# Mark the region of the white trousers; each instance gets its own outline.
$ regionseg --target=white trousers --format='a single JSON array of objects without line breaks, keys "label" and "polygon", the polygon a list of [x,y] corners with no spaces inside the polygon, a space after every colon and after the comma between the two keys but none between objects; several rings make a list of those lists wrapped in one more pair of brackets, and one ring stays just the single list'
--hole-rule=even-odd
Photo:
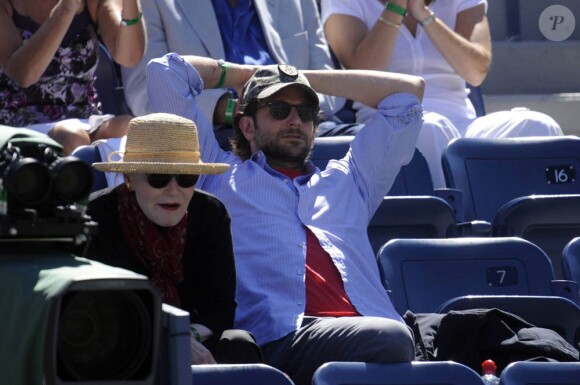
[{"label": "white trousers", "polygon": [[495,112],[475,119],[462,122],[452,122],[444,116],[434,112],[425,112],[424,121],[417,143],[417,147],[424,155],[429,165],[434,188],[442,188],[446,187],[441,161],[444,150],[451,139],[463,137],[468,138],[515,138],[535,136],[562,136],[563,132],[557,122],[546,114],[521,108],[517,108],[512,110]]}]

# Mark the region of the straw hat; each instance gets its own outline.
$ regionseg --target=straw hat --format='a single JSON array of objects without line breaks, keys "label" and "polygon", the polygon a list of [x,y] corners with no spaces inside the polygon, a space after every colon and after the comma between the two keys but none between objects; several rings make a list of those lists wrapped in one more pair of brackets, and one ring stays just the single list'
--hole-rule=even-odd
[{"label": "straw hat", "polygon": [[156,113],[134,118],[130,120],[125,149],[123,159],[116,161],[110,159],[116,155],[121,155],[123,152],[114,152],[109,155],[108,162],[93,163],[94,167],[100,171],[123,173],[187,174],[217,174],[225,172],[230,166],[224,163],[203,163],[200,156],[197,128],[193,121],[176,115],[164,113]]}]

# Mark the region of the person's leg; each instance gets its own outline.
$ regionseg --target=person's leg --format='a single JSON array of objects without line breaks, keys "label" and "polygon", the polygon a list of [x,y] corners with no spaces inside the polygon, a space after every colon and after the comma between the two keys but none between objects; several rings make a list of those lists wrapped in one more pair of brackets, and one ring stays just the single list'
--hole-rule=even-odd
[{"label": "person's leg", "polygon": [[521,108],[508,111],[501,111],[489,114],[482,117],[478,118],[467,127],[465,137],[474,138],[512,138],[536,136],[559,136],[563,135],[561,128],[555,120],[546,114]]},{"label": "person's leg", "polygon": [[80,146],[90,144],[90,138],[87,131],[88,123],[77,119],[68,119],[57,122],[52,129],[48,132],[48,136],[50,137],[63,146],[63,155],[70,155],[74,149]]},{"label": "person's leg", "polygon": [[[127,134],[129,122],[133,117],[130,115],[120,115],[112,117],[106,116],[101,120],[96,116],[90,118],[88,123],[94,124],[98,124],[98,126],[91,134],[91,142],[96,140],[114,138],[119,138]],[[91,121],[94,118],[98,118],[93,120],[97,123],[94,123]]]},{"label": "person's leg", "polygon": [[454,138],[459,138],[461,135],[454,125],[446,118],[436,113],[429,112],[424,114],[424,121],[417,140],[416,146],[421,152],[428,163],[434,188],[444,188],[446,185],[442,165],[442,155],[445,148],[450,141]]},{"label": "person's leg", "polygon": [[297,385],[310,385],[312,376],[316,369],[324,363],[333,361],[368,362],[411,362],[414,358],[414,345],[412,332],[405,324],[391,319],[375,317],[342,317],[340,318],[320,318],[304,326],[297,331],[281,339],[262,346],[265,363],[275,367],[288,374]]}]

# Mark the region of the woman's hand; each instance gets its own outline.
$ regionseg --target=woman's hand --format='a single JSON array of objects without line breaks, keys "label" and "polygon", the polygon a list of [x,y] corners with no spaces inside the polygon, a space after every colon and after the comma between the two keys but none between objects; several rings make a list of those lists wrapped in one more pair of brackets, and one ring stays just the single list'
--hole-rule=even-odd
[{"label": "woman's hand", "polygon": [[408,0],[407,9],[410,14],[418,21],[422,21],[431,14],[429,12],[425,0]]},{"label": "woman's hand", "polygon": [[192,335],[190,339],[192,358],[192,365],[207,364],[217,364],[211,353],[203,344],[197,341],[193,335]]}]

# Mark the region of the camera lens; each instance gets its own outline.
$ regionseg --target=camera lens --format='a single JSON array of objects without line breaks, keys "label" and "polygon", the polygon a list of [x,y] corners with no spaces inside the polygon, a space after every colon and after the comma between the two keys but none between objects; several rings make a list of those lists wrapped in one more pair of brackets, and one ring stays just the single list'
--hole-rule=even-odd
[{"label": "camera lens", "polygon": [[64,298],[58,333],[57,351],[58,357],[58,376],[64,380],[116,380],[137,379],[148,374],[151,366],[151,346],[153,339],[153,321],[148,309],[151,305],[136,291],[126,291],[107,290],[103,291],[91,291],[71,292]]},{"label": "camera lens", "polygon": [[57,197],[65,203],[69,203],[80,202],[89,195],[92,187],[92,172],[90,166],[76,157],[70,156],[69,157],[61,158],[52,163],[50,167],[53,177],[53,190]]},{"label": "camera lens", "polygon": [[11,164],[5,172],[4,185],[8,192],[22,203],[28,205],[33,205],[44,201],[50,193],[51,189],[51,180],[48,168],[44,164],[33,158],[23,158]]}]

